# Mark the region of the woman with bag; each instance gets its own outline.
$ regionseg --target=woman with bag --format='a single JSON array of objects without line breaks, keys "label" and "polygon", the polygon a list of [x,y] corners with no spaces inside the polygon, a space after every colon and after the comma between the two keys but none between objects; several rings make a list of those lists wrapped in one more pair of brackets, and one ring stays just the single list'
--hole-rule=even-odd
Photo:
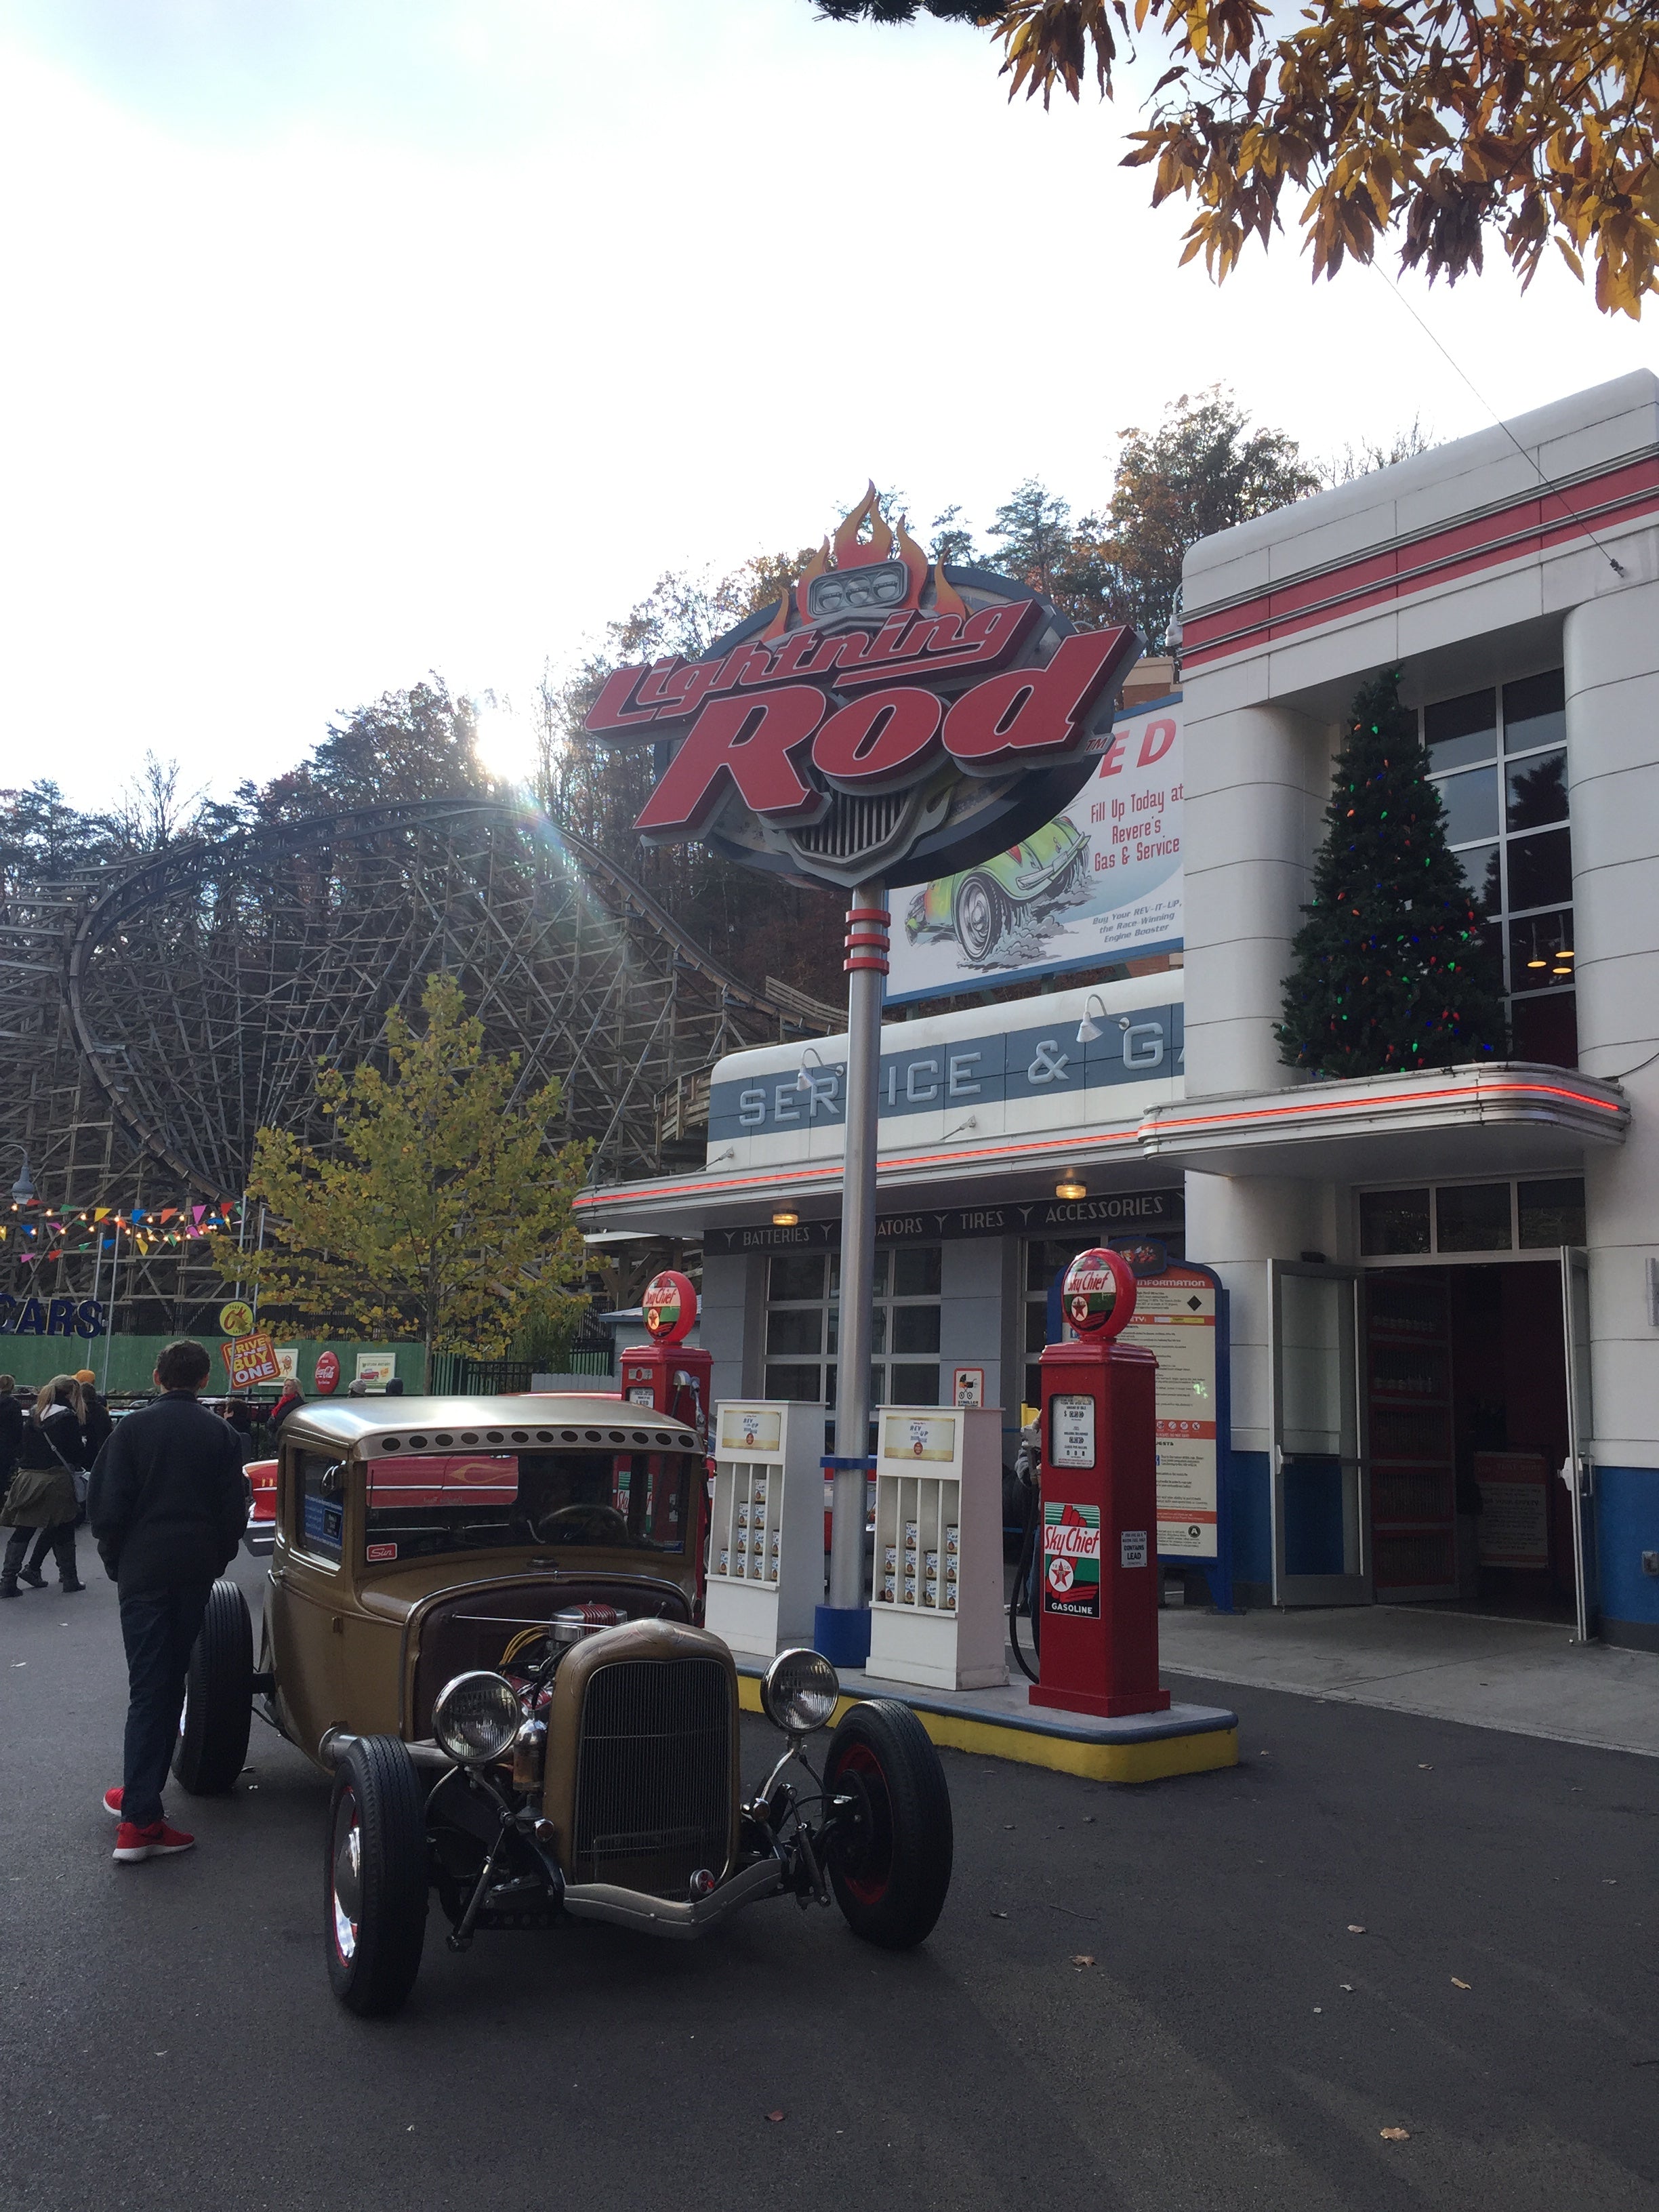
[{"label": "woman with bag", "polygon": [[[84,1589],[76,1572],[75,1529],[84,1499],[87,1479],[83,1463],[84,1409],[80,1386],[71,1376],[59,1375],[40,1389],[23,1427],[17,1468],[0,1512],[0,1522],[12,1530],[0,1568],[0,1598],[15,1597],[31,1532],[46,1531],[65,1595]],[[38,1588],[45,1585],[38,1570],[27,1570],[22,1577]]]}]

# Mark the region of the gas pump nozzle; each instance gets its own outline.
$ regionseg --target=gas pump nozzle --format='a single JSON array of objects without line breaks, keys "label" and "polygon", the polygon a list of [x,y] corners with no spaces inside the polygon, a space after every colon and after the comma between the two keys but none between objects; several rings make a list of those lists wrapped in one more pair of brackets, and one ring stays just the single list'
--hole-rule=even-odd
[{"label": "gas pump nozzle", "polygon": [[678,1369],[673,1373],[673,1383],[677,1396],[677,1418],[678,1414],[678,1393],[689,1390],[691,1399],[691,1413],[689,1425],[694,1427],[701,1445],[707,1447],[707,1416],[702,1402],[699,1379],[687,1370]]}]

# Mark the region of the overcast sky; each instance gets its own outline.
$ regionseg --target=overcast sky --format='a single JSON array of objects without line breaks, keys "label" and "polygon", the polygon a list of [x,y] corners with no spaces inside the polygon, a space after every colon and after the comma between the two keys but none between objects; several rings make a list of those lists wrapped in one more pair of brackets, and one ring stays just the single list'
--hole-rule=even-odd
[{"label": "overcast sky", "polygon": [[[1106,495],[1117,433],[1216,379],[1316,454],[1395,430],[1416,410],[1445,437],[1489,420],[1376,273],[1355,269],[1315,290],[1292,237],[1218,289],[1177,261],[1180,211],[1148,212],[1145,176],[1116,167],[1133,108],[1008,106],[982,36],[931,23],[905,31],[823,25],[800,0],[0,0],[0,172],[6,342],[0,350],[6,733],[0,784],[50,773],[82,804],[111,798],[149,746],[219,790],[289,765],[354,704],[439,670],[455,690],[526,696],[545,660],[567,664],[665,567],[731,568],[754,550],[803,543],[870,477],[903,488],[917,526],[954,501],[981,526],[1018,480],[1035,473],[1082,507]],[[1409,296],[1493,406],[1509,414],[1654,360],[1653,325],[1606,321],[1553,259],[1524,300],[1504,268],[1451,294],[1408,284]]]}]

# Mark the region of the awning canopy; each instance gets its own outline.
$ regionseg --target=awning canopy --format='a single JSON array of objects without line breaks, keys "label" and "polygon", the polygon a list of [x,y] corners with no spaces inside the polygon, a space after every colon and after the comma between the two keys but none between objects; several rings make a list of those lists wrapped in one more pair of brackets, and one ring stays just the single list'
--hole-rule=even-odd
[{"label": "awning canopy", "polygon": [[[1050,1194],[1058,1167],[1079,1169],[1094,1188],[1154,1187],[1178,1170],[1363,1182],[1577,1170],[1586,1146],[1622,1144],[1630,1122],[1629,1103],[1617,1085],[1556,1067],[1509,1062],[1172,1103],[1083,1130],[946,1143],[881,1154],[877,1189],[882,1204],[897,1207],[911,1199],[953,1206]],[[585,1232],[694,1235],[708,1226],[749,1222],[786,1206],[811,1219],[840,1213],[842,1160],[805,1158],[750,1168],[717,1168],[582,1191],[574,1203]]]}]

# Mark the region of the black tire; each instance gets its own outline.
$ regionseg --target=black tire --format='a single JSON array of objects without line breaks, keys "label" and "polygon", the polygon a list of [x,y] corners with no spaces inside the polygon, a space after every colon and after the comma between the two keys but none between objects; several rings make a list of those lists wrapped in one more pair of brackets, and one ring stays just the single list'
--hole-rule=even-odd
[{"label": "black tire", "polygon": [[213,1584],[187,1671],[185,1699],[172,1763],[172,1772],[185,1790],[197,1796],[228,1793],[246,1763],[252,1714],[253,1662],[252,1623],[246,1599],[237,1584],[222,1577]]},{"label": "black tire", "polygon": [[428,1907],[428,1872],[424,1802],[417,1772],[404,1746],[397,1738],[371,1735],[352,1744],[335,1772],[324,1863],[325,1932],[330,1981],[337,1998],[359,2016],[386,2016],[399,2011],[413,1987],[420,1967]]},{"label": "black tire", "polygon": [[829,1842],[829,1870],[837,1902],[854,1934],[884,1948],[908,1949],[923,1942],[937,1923],[949,1888],[953,1857],[953,1826],[948,1787],[939,1754],[913,1710],[901,1702],[886,1699],[860,1702],[849,1709],[831,1737],[825,1760],[825,1786],[830,1796],[849,1795],[857,1802],[857,1821]]}]

